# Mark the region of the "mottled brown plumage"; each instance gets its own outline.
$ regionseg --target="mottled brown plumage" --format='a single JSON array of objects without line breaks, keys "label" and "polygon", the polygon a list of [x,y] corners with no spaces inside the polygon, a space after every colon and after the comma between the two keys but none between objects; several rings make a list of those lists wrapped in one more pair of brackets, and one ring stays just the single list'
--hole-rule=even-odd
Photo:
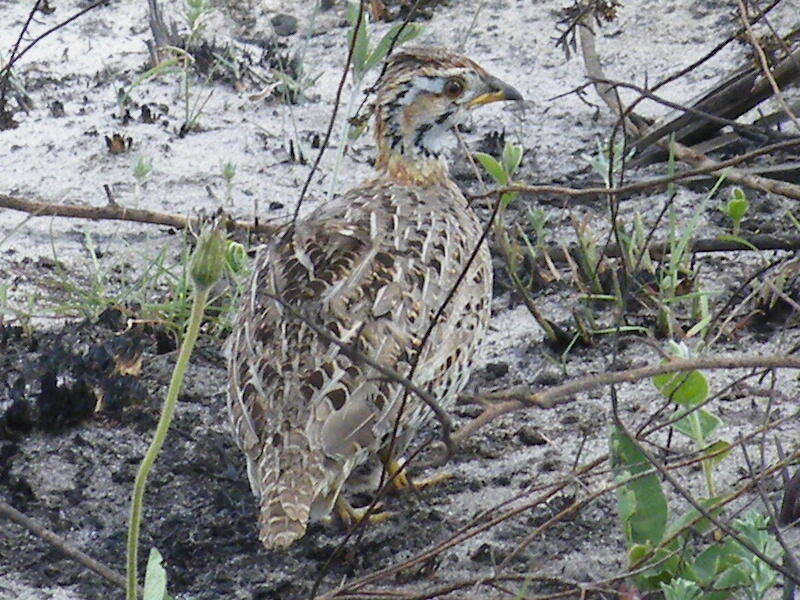
[{"label": "mottled brown plumage", "polygon": [[[229,343],[229,407],[237,442],[246,455],[251,486],[260,504],[260,538],[267,547],[286,546],[304,534],[309,520],[326,517],[336,505],[344,513],[352,510],[341,495],[354,468],[379,455],[385,459],[404,388],[386,379],[369,367],[352,361],[300,320],[290,316],[276,297],[357,350],[407,377],[416,362],[412,380],[448,408],[465,384],[490,313],[492,275],[489,252],[485,244],[423,347],[420,341],[478,243],[483,228],[449,175],[441,155],[441,139],[465,109],[496,100],[520,100],[520,95],[467,58],[442,50],[427,48],[397,52],[378,86],[375,114],[378,155],[375,178],[315,211],[268,245],[255,258],[252,278]],[[400,419],[394,455],[398,457],[431,410],[411,393]]]}]

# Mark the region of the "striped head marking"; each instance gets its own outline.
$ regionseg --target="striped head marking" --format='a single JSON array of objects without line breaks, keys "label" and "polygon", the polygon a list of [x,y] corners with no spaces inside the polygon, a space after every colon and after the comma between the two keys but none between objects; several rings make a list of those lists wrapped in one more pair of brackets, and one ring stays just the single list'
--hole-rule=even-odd
[{"label": "striped head marking", "polygon": [[413,48],[399,51],[393,55],[383,77],[377,86],[376,117],[375,134],[379,152],[377,168],[393,172],[392,164],[401,165],[404,171],[424,171],[431,168],[432,161],[438,165],[446,133],[457,123],[467,110],[492,102],[507,100],[521,100],[522,96],[517,90],[487,72],[475,62],[463,56],[436,48]]}]

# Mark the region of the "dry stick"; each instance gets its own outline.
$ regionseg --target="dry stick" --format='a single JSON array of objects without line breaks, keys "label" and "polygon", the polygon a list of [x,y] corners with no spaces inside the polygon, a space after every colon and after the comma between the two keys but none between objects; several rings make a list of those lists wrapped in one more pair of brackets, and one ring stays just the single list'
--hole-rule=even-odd
[{"label": "dry stick", "polygon": [[355,43],[358,37],[364,13],[364,5],[363,0],[360,0],[355,29],[351,41],[348,45],[348,51],[345,65],[336,92],[333,109],[323,141],[310,171],[305,181],[294,210],[291,222],[291,227],[287,231],[290,235],[292,229],[295,225],[300,213],[300,209],[313,177],[329,144],[338,111],[340,106],[342,91],[348,76],[354,53]]},{"label": "dry stick", "polygon": [[66,556],[76,561],[120,588],[125,589],[126,581],[124,576],[89,556],[52,531],[40,525],[5,502],[0,499],[0,513],[32,533],[50,544]]},{"label": "dry stick", "polygon": [[[141,209],[130,208],[114,203],[109,203],[103,206],[74,206],[49,203],[24,199],[0,193],[0,208],[6,208],[23,212],[36,216],[53,216],[94,220],[117,220],[169,226],[184,229],[190,229],[201,224],[201,220],[196,217],[190,217]],[[246,222],[229,220],[225,225],[226,229],[236,229],[259,233],[271,234],[278,230],[279,225],[265,224],[254,225]]]},{"label": "dry stick", "polygon": [[[682,173],[654,178],[615,187],[606,187],[572,188],[555,185],[536,185],[514,184],[480,194],[469,194],[469,200],[485,199],[498,193],[515,192],[520,192],[536,194],[543,194],[564,195],[573,197],[614,194],[626,194],[638,192],[676,182],[698,175],[711,173],[740,164],[749,160],[775,151],[800,146],[800,138],[794,138],[765,146],[747,153],[710,165],[699,167]],[[599,82],[610,81],[603,78],[598,78]]]},{"label": "dry stick", "polygon": [[[37,216],[53,216],[94,220],[117,220],[175,227],[189,229],[199,224],[198,218],[126,207],[115,203],[109,203],[101,207],[74,205],[68,205],[29,200],[6,194],[0,193],[0,208],[6,208]],[[472,200],[494,197],[499,193],[514,192],[543,195],[548,194],[578,197],[609,194],[625,194],[642,191],[735,165],[774,151],[800,146],[800,138],[775,143],[711,166],[705,166],[674,175],[649,179],[614,188],[594,187],[580,189],[554,185],[533,185],[515,184],[483,193],[467,196]],[[230,220],[225,224],[225,228],[270,235],[276,233],[285,224],[255,224],[247,222]]]},{"label": "dry stick", "polygon": [[[43,0],[35,0],[33,5],[23,26],[20,30],[19,34],[11,50],[9,60],[9,66],[14,59],[21,43],[33,19],[35,14]],[[0,108],[3,108],[3,104],[5,100],[7,89],[8,89],[7,82],[11,73],[10,67],[3,70],[2,78],[0,81]]]},{"label": "dry stick", "polygon": [[50,28],[35,38],[22,50],[11,58],[5,66],[0,71],[0,75],[6,78],[12,66],[23,56],[40,41],[52,33],[72,22],[97,7],[104,4],[108,4],[110,0],[97,0],[85,8],[79,11],[65,20]]},{"label": "dry stick", "polygon": [[[736,252],[747,251],[784,250],[788,251],[800,250],[800,236],[793,236],[783,237],[771,235],[755,235],[729,239],[705,238],[688,241],[692,253]],[[543,266],[549,261],[555,264],[561,264],[570,262],[568,256],[580,252],[580,248],[576,246],[565,247],[547,246],[544,251],[547,255],[547,259],[543,254],[536,257],[535,262],[531,259],[530,255],[525,255],[526,267]],[[668,242],[655,242],[645,247],[644,251],[648,252],[652,258],[657,259],[670,255],[670,246]],[[609,258],[618,258],[622,253],[618,244],[610,244],[605,250],[604,257]]]},{"label": "dry stick", "polygon": [[571,396],[599,387],[619,383],[631,383],[660,374],[684,372],[701,369],[776,368],[800,369],[800,357],[783,355],[763,356],[752,355],[723,357],[700,357],[689,359],[676,359],[664,363],[620,371],[609,372],[578,378],[564,384],[552,387],[536,392],[517,390],[511,393],[498,393],[479,396],[461,396],[468,401],[479,402],[482,398],[498,402],[459,429],[452,437],[454,443],[458,444],[494,419],[504,414],[532,407],[550,409],[572,401]]},{"label": "dry stick", "polygon": [[[748,173],[734,167],[729,167],[722,171],[723,165],[705,155],[677,142],[662,139],[656,143],[668,151],[672,152],[676,158],[697,168],[707,169],[711,173],[748,187],[785,196],[800,201],[800,186]],[[614,92],[615,87],[608,82],[596,51],[594,30],[587,26],[581,26],[580,31],[581,48],[588,77],[594,82],[597,93],[614,114],[620,115],[625,128],[637,135],[641,131],[630,117]]]},{"label": "dry stick", "polygon": [[[698,117],[702,120],[716,123],[722,126],[726,125],[741,133],[747,133],[753,136],[767,137],[771,132],[765,128],[741,123],[734,119],[727,118],[690,106],[671,101],[655,93],[650,89],[631,83],[605,78],[592,78],[591,83],[580,86],[576,89],[581,89],[589,85],[594,85],[599,82],[611,88],[617,88],[621,87],[635,91],[640,95],[640,99],[648,99],[667,107],[681,111],[686,115],[693,115]],[[785,139],[793,139],[797,137],[784,134]]]},{"label": "dry stick", "polygon": [[[501,515],[493,518],[482,524],[474,521],[431,549],[423,551],[401,563],[384,568],[362,577],[347,586],[351,589],[357,589],[373,582],[424,563],[448,549],[484,531],[493,527],[500,522],[549,500],[556,494],[572,483],[572,479],[566,478],[552,484],[549,489],[521,507],[510,508]],[[607,460],[608,456],[603,455],[575,471],[574,476],[583,475]],[[341,587],[337,590],[333,590],[321,598],[336,598],[339,591],[344,591]]]},{"label": "dry stick", "polygon": [[794,124],[800,133],[800,121],[787,104],[785,98],[772,73],[766,56],[756,37],[750,22],[747,8],[742,0],[737,0],[741,19],[747,33],[747,37],[758,57],[761,66],[762,72],[769,82],[772,88],[777,101]]}]

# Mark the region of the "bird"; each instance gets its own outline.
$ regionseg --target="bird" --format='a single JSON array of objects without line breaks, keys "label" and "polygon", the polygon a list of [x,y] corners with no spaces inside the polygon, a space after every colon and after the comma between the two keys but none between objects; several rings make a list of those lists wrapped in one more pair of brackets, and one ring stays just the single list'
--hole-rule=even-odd
[{"label": "bird", "polygon": [[[399,489],[410,484],[400,461],[415,433],[432,415],[427,405],[366,363],[349,358],[335,339],[410,381],[433,396],[444,410],[454,405],[457,394],[466,385],[489,320],[492,291],[491,258],[480,221],[449,174],[444,152],[447,134],[469,110],[492,102],[522,100],[521,94],[470,59],[443,48],[427,46],[396,50],[387,61],[385,71],[374,87],[374,132],[377,154],[374,177],[289,224],[258,250],[228,344],[228,410],[235,439],[246,458],[248,477],[259,508],[259,538],[266,548],[285,548],[304,535],[310,522],[330,520],[337,514],[348,524],[364,518],[364,509],[352,508],[347,495],[363,465],[383,465]],[[474,254],[473,260],[451,298],[447,297]]]}]

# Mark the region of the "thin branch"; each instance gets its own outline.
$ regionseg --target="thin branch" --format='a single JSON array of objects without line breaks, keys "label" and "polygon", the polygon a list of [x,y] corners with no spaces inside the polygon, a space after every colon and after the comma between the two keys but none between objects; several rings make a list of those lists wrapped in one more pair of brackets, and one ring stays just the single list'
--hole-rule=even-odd
[{"label": "thin branch", "polygon": [[47,542],[67,557],[81,564],[123,590],[126,588],[126,581],[124,576],[89,556],[52,531],[38,524],[34,520],[20,512],[0,499],[0,514],[24,528],[41,539]]},{"label": "thin branch", "polygon": [[[53,216],[94,220],[117,220],[169,226],[182,229],[190,229],[200,224],[200,220],[196,217],[187,217],[180,215],[165,213],[142,209],[130,208],[114,203],[109,203],[103,206],[66,205],[49,203],[25,199],[0,193],[0,207],[27,213],[33,216]],[[225,225],[226,229],[236,229],[256,233],[273,234],[279,229],[279,225],[273,224],[260,224],[256,225],[246,222],[229,220]]]},{"label": "thin branch", "polygon": [[305,181],[294,210],[291,222],[291,226],[287,231],[290,235],[299,215],[302,204],[313,177],[328,146],[340,105],[342,92],[349,73],[352,62],[355,45],[363,19],[364,7],[364,1],[360,0],[359,5],[355,30],[348,46],[348,51],[345,65],[337,89],[331,114],[325,136],[312,166]]},{"label": "thin branch", "polygon": [[491,197],[498,193],[517,192],[532,194],[564,195],[570,197],[595,196],[604,196],[610,193],[615,194],[628,194],[645,190],[690,178],[698,175],[712,173],[740,164],[754,158],[780,150],[800,146],[800,138],[795,138],[778,142],[726,160],[698,167],[691,170],[676,174],[648,179],[615,187],[606,187],[572,188],[555,185],[536,185],[514,184],[487,192],[467,195],[471,201]]},{"label": "thin branch", "polygon": [[[793,251],[800,250],[800,236],[751,235],[726,238],[703,238],[689,241],[687,251],[696,254],[704,253],[727,252],[767,251],[776,250]],[[530,269],[536,266],[544,266],[549,263],[556,264],[565,264],[570,262],[568,256],[581,252],[581,248],[576,245],[568,247],[552,245],[548,245],[535,258],[526,253],[524,267]],[[643,248],[643,252],[647,252],[653,259],[660,259],[669,255],[671,250],[669,242],[655,242]],[[605,249],[604,258],[619,258],[623,253],[618,244],[609,244]]]},{"label": "thin branch", "polygon": [[[657,145],[674,154],[676,158],[697,168],[706,169],[710,172],[744,186],[800,200],[800,186],[748,173],[734,167],[729,167],[722,171],[724,165],[683,144],[661,138],[656,141]],[[642,119],[633,114],[623,106],[617,95],[613,92],[614,86],[610,85],[604,73],[596,50],[594,33],[588,25],[580,28],[581,48],[588,79],[593,81],[598,94],[614,114],[618,115],[626,131],[638,136],[641,132]],[[784,61],[786,71],[794,67],[791,58]]]},{"label": "thin branch", "polygon": [[489,400],[495,403],[483,413],[463,426],[452,436],[454,443],[458,444],[501,415],[533,407],[544,409],[549,409],[574,401],[573,395],[596,388],[619,383],[631,383],[661,374],[684,372],[701,369],[777,368],[800,369],[800,357],[784,355],[762,356],[745,355],[725,357],[699,357],[691,359],[677,359],[659,364],[632,369],[602,373],[579,378],[567,383],[536,392],[520,388],[511,391],[482,395],[461,395],[468,402],[478,402]]},{"label": "thin branch", "polygon": [[79,11],[65,20],[50,28],[35,38],[24,48],[18,53],[12,56],[6,65],[0,69],[0,76],[6,78],[11,68],[14,64],[40,41],[49,35],[62,28],[97,7],[104,4],[108,4],[109,0],[97,0],[85,8]]},{"label": "thin branch", "polygon": [[742,0],[737,0],[741,19],[747,33],[747,37],[751,44],[759,60],[761,66],[762,72],[769,82],[777,101],[794,124],[799,133],[800,131],[800,121],[789,107],[783,94],[771,71],[766,55],[756,36],[750,23],[747,7]]}]

